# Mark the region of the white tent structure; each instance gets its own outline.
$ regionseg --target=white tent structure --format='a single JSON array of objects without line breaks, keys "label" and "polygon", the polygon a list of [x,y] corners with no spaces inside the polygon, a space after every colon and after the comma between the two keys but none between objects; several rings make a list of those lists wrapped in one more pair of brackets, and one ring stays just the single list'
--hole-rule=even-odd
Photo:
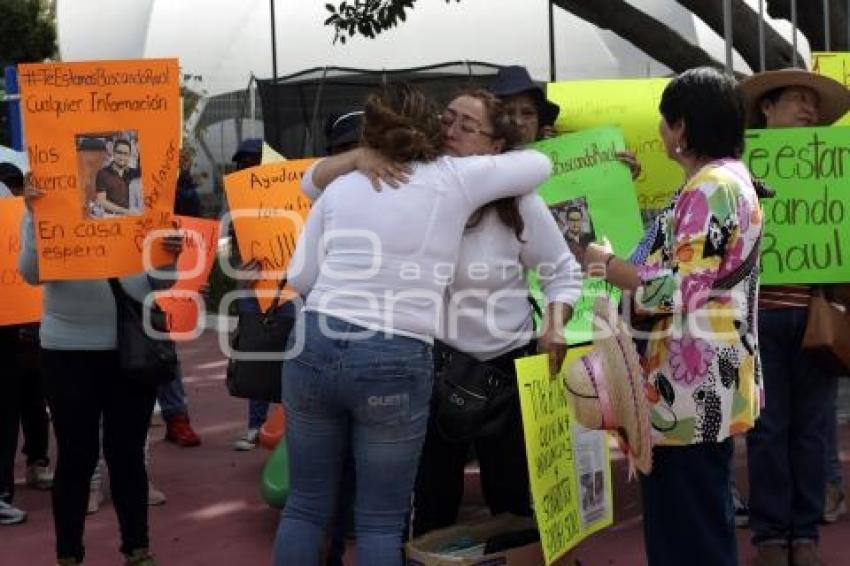
[{"label": "white tent structure", "polygon": [[[324,26],[326,0],[275,0],[278,76],[284,76],[315,67],[333,66],[381,70],[417,67],[452,61],[478,61],[501,64],[524,64],[538,80],[549,80],[548,0],[464,0],[447,4],[442,0],[420,0],[404,24],[371,40],[358,36],[344,44],[333,44],[333,29]],[[59,47],[62,60],[79,60],[178,56],[186,86],[208,97],[245,89],[252,77],[267,78],[272,76],[270,0],[258,0],[57,0]],[[635,77],[667,75],[669,70],[611,32],[604,31],[556,7],[554,27],[556,79]],[[721,61],[725,60],[723,39],[674,0],[629,0],[634,5],[662,21]],[[206,128],[206,145],[214,150],[213,161],[227,162],[240,136],[252,133],[262,135],[258,125],[237,123],[222,120],[216,128]],[[768,24],[790,39],[791,24],[768,20]],[[735,55],[735,70],[750,71],[741,58]],[[800,35],[800,51],[808,57],[808,45]],[[756,8],[759,0],[747,0]]]},{"label": "white tent structure", "polygon": [[[276,0],[278,73],[282,76],[313,67],[332,66],[378,69],[408,68],[461,60],[525,64],[538,80],[549,79],[548,0],[468,0],[447,4],[441,0],[420,0],[404,25],[387,32],[372,40],[358,36],[345,44],[332,44],[333,31],[322,24],[327,15],[324,0]],[[270,0],[135,0],[117,3],[111,0],[57,0],[60,55],[65,60],[178,56],[185,73],[199,78],[200,86],[210,95],[244,88],[250,76],[271,77]],[[556,75],[558,79],[657,76],[670,71],[612,33],[603,31],[556,7],[555,14]],[[722,61],[724,57],[724,40],[673,0],[629,0],[633,4],[668,25]],[[768,24],[790,39],[790,24],[768,20]],[[735,70],[750,71],[744,62],[736,56]],[[802,52],[806,53],[807,45],[801,35]],[[748,0],[755,8],[758,0]]]}]

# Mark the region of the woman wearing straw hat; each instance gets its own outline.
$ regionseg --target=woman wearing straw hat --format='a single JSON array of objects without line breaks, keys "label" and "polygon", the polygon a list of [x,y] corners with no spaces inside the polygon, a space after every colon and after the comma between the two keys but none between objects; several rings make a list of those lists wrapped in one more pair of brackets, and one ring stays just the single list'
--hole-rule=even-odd
[{"label": "woman wearing straw hat", "polygon": [[642,242],[632,262],[615,257],[604,245],[590,244],[584,258],[588,269],[602,273],[608,282],[632,294],[635,312],[653,316],[642,361],[646,375],[645,386],[654,438],[652,474],[641,476],[646,552],[651,566],[678,566],[684,564],[719,566],[738,564],[730,485],[730,464],[733,451],[732,436],[752,428],[760,406],[760,373],[754,321],[758,285],[757,256],[762,229],[762,211],[750,175],[740,159],[744,143],[744,106],[733,79],[712,68],[694,68],[670,81],[660,100],[660,133],[669,157],[681,166],[687,179]]},{"label": "woman wearing straw hat", "polygon": [[[819,367],[812,356],[800,348],[806,326],[810,287],[802,285],[773,285],[762,287],[759,299],[759,332],[765,380],[766,403],[758,425],[748,434],[748,464],[750,492],[750,525],[758,552],[755,564],[761,566],[788,564],[789,556],[794,566],[822,564],[817,556],[818,524],[824,514],[825,490],[827,483],[826,457],[829,440],[835,448],[834,428],[830,439],[830,426],[834,427],[837,378]],[[745,98],[750,126],[771,128],[822,126],[831,124],[850,109],[850,94],[842,84],[827,77],[799,69],[785,69],[757,74],[742,82],[740,88]],[[837,514],[842,498],[839,488],[831,488],[827,502],[832,512]]]}]

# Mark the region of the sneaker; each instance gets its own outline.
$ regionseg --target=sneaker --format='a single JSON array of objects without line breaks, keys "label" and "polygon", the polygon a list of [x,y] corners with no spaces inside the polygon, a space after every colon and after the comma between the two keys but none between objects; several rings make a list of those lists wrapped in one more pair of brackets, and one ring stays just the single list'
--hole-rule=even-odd
[{"label": "sneaker", "polygon": [[51,490],[53,482],[53,474],[49,467],[49,463],[47,459],[40,459],[35,462],[27,466],[26,477],[26,485],[33,488],[41,490]]},{"label": "sneaker", "polygon": [[772,543],[770,544],[761,544],[756,547],[757,551],[756,555],[750,566],[789,566],[789,550],[787,544],[781,543]]},{"label": "sneaker", "polygon": [[92,514],[97,513],[105,498],[101,488],[99,481],[96,486],[93,483],[90,487],[90,491],[87,505],[86,514]]},{"label": "sneaker", "polygon": [[165,504],[167,500],[166,496],[163,492],[159,490],[149,481],[148,484],[148,506],[157,506]]},{"label": "sneaker", "polygon": [[749,518],[749,509],[747,505],[743,500],[738,492],[737,487],[733,486],[732,489],[732,498],[736,528],[744,528],[748,526]]},{"label": "sneaker", "polygon": [[201,445],[201,440],[192,427],[188,415],[176,415],[166,420],[166,429],[165,440],[171,442],[175,443],[182,447],[191,447]]},{"label": "sneaker", "polygon": [[235,442],[234,449],[238,451],[248,451],[252,450],[257,446],[259,434],[259,429],[255,428],[249,428],[244,435]]},{"label": "sneaker", "polygon": [[823,521],[826,523],[834,523],[843,515],[847,513],[847,508],[845,496],[841,489],[840,485],[831,482],[826,484],[825,508],[824,506]]},{"label": "sneaker", "polygon": [[11,504],[0,499],[0,525],[13,525],[20,524],[26,521],[27,517],[27,513]]},{"label": "sneaker", "polygon": [[825,564],[820,558],[817,551],[817,546],[815,542],[811,541],[793,541],[791,548],[791,566],[824,566]]},{"label": "sneaker", "polygon": [[133,550],[132,554],[126,555],[125,566],[157,566],[154,557],[147,548]]}]

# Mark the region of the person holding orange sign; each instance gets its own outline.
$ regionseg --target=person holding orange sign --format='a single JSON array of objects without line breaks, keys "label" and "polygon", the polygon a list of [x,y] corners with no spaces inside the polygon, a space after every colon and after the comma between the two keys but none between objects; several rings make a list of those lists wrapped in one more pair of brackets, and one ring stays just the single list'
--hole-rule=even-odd
[{"label": "person holding orange sign", "polygon": [[[155,386],[128,379],[121,372],[117,347],[116,306],[112,291],[106,279],[41,281],[31,203],[45,194],[30,182],[24,190],[27,209],[22,226],[22,250],[17,267],[30,284],[42,283],[44,288],[44,311],[40,331],[43,374],[57,442],[57,463],[52,496],[57,558],[60,566],[81,564],[85,554],[83,536],[91,476],[98,461],[101,419],[103,423],[103,451],[110,473],[111,489],[121,533],[121,551],[126,557],[125,565],[154,566],[155,562],[149,548],[147,507],[148,481],[144,458],[145,441],[156,395]],[[127,294],[140,302],[154,289],[166,285],[144,273],[120,278],[119,283]],[[161,245],[175,260],[182,249],[182,238],[164,238]]]}]

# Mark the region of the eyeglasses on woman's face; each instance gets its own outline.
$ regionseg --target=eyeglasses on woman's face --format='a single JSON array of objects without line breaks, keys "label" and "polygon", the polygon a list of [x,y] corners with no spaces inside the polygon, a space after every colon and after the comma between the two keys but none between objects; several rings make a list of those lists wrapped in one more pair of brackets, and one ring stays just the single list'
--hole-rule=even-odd
[{"label": "eyeglasses on woman's face", "polygon": [[453,125],[457,124],[460,131],[466,134],[474,135],[476,134],[493,138],[495,133],[484,130],[481,124],[472,117],[461,115],[456,111],[450,108],[446,108],[439,116],[440,122],[446,130],[450,129]]}]

